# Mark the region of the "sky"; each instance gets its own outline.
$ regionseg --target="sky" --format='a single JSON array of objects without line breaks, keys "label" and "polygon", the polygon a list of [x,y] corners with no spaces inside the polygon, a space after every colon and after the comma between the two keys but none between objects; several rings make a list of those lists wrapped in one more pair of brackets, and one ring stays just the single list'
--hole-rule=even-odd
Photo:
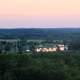
[{"label": "sky", "polygon": [[54,28],[69,27],[67,28],[74,27],[72,28],[80,27],[80,0],[0,0],[0,28]]}]

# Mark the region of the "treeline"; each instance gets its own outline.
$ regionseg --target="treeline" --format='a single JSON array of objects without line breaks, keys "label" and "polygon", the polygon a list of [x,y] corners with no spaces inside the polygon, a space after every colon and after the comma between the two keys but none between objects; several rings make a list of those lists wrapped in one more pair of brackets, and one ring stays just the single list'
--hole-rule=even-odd
[{"label": "treeline", "polygon": [[53,53],[43,53],[45,54],[41,53],[28,55],[24,54],[14,54],[0,55],[0,80],[80,80],[80,53],[78,52],[57,52]]},{"label": "treeline", "polygon": [[77,29],[69,28],[70,29],[66,28],[60,28],[56,29],[58,28],[53,29],[55,28],[49,29],[51,28],[44,29],[46,28],[42,29],[34,28],[36,29],[0,29],[0,39],[45,39],[56,40],[54,39],[61,40],[71,40],[75,39],[73,40],[80,39],[80,29],[78,28],[79,29],[75,28]]}]

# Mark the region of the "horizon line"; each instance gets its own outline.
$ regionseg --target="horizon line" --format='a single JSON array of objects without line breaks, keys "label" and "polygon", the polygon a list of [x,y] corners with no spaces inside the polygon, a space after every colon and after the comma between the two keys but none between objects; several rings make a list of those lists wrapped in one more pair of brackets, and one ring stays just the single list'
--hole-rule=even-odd
[{"label": "horizon line", "polygon": [[47,27],[24,27],[26,28],[22,27],[18,27],[16,28],[0,28],[1,29],[80,29],[80,27],[49,27],[51,28]]}]

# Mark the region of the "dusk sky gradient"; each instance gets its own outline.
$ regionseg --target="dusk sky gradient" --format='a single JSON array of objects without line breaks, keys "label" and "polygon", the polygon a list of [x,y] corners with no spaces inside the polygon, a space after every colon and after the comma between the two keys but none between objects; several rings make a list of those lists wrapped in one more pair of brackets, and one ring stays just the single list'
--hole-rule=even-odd
[{"label": "dusk sky gradient", "polygon": [[80,27],[80,0],[0,0],[0,28],[43,28],[48,27],[49,29],[49,27],[53,28],[68,27],[68,28],[71,27],[75,28],[76,27]]}]

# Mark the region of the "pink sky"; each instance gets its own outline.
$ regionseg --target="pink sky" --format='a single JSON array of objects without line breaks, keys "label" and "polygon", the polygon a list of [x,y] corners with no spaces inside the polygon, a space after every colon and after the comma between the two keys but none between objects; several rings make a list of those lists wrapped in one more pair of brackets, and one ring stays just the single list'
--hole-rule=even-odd
[{"label": "pink sky", "polygon": [[80,27],[80,0],[0,0],[0,28],[17,28],[21,27],[19,28],[24,27],[28,28],[31,27]]}]

